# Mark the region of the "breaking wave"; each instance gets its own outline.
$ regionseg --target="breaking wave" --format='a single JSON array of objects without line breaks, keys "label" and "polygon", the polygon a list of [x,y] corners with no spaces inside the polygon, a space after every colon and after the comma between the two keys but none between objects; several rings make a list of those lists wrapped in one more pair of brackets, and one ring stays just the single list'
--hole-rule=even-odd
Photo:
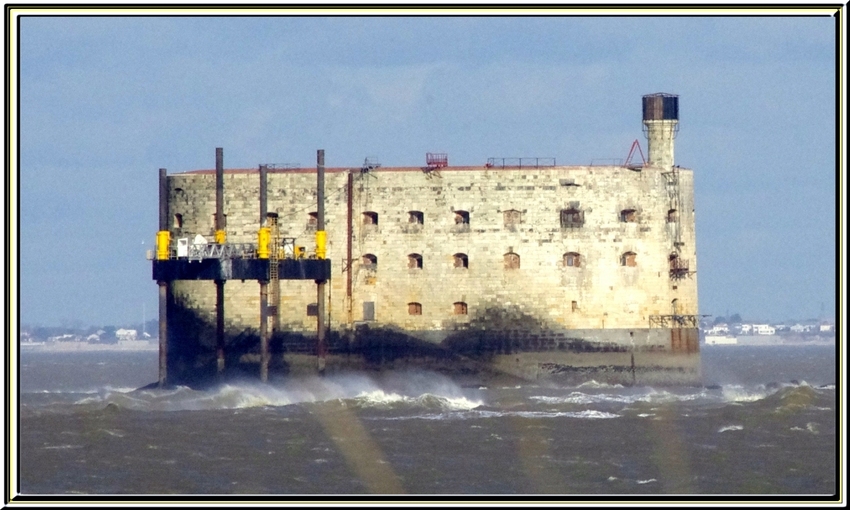
[{"label": "breaking wave", "polygon": [[287,380],[283,385],[265,384],[254,382],[228,383],[204,390],[196,390],[182,385],[168,389],[136,389],[106,388],[77,400],[75,404],[85,407],[100,407],[113,404],[116,408],[144,411],[189,411],[270,407],[280,407],[293,405],[336,401],[346,405],[364,408],[385,408],[414,407],[438,410],[468,410],[480,406],[482,402],[464,394],[461,387],[442,376],[416,373],[408,376],[401,374],[385,378],[379,381],[361,375],[317,377]]},{"label": "breaking wave", "polygon": [[396,393],[388,393],[380,389],[362,393],[350,401],[355,405],[361,407],[395,408],[404,407],[423,407],[429,409],[462,410],[470,410],[482,405],[482,401],[474,400],[461,396],[452,397],[427,393],[417,396],[409,396]]}]

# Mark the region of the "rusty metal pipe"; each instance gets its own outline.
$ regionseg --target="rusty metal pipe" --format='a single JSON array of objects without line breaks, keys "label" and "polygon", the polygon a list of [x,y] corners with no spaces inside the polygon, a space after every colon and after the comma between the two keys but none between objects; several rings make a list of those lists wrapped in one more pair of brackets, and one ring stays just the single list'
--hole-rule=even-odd
[{"label": "rusty metal pipe", "polygon": [[167,384],[167,346],[168,348],[167,335],[168,315],[167,310],[168,306],[169,282],[158,281],[159,289],[159,368],[158,386],[161,388]]},{"label": "rusty metal pipe", "polygon": [[[159,291],[159,372],[158,383],[159,387],[164,387],[167,383],[167,353],[168,297],[170,284],[165,281],[158,281]],[[165,168],[159,168],[159,231],[167,231],[169,222],[167,171]]]},{"label": "rusty metal pipe", "polygon": [[353,173],[349,170],[347,178],[347,229],[346,233],[347,241],[347,271],[346,290],[348,322],[349,328],[353,322],[352,311],[353,306],[352,299],[352,247],[353,225],[352,226],[353,206]]},{"label": "rusty metal pipe", "polygon": [[261,227],[264,226],[267,219],[267,165],[259,165],[259,175],[260,179],[259,188],[260,212],[259,223]]},{"label": "rusty metal pipe", "polygon": [[[316,281],[317,285],[317,368],[319,373],[323,373],[325,369],[326,357],[325,332],[326,327],[325,320],[325,280]],[[324,150],[317,150],[317,198],[318,202],[317,213],[317,231],[324,231],[324,181],[325,165]]]},{"label": "rusty metal pipe", "polygon": [[264,281],[260,283],[260,332],[261,348],[260,371],[260,378],[262,382],[267,382],[270,357],[269,346],[268,311],[268,284]]},{"label": "rusty metal pipe", "polygon": [[159,231],[164,231],[169,229],[169,220],[168,195],[167,172],[166,168],[159,168]]},{"label": "rusty metal pipe", "polygon": [[217,370],[217,375],[222,375],[225,368],[225,351],[224,346],[225,342],[224,335],[224,289],[225,281],[221,280],[215,280],[216,290],[216,348]]},{"label": "rusty metal pipe", "polygon": [[216,156],[216,202],[215,225],[215,239],[216,243],[222,244],[226,241],[224,214],[223,210],[224,204],[224,177],[223,154],[223,148],[216,148],[215,154]]}]

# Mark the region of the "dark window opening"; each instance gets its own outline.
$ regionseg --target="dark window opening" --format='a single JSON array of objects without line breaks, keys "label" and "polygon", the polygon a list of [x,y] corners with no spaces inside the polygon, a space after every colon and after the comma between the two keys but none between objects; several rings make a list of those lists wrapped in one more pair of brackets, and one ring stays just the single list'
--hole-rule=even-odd
[{"label": "dark window opening", "polygon": [[667,213],[667,222],[669,223],[673,223],[678,221],[678,211],[675,209],[669,209]]},{"label": "dark window opening", "polygon": [[564,255],[564,266],[569,267],[580,267],[581,263],[581,258],[580,254],[573,252],[569,252]]},{"label": "dark window opening", "polygon": [[362,258],[362,264],[365,269],[375,270],[377,267],[377,257],[372,254],[365,254]]},{"label": "dark window opening", "polygon": [[468,268],[468,256],[463,253],[458,253],[453,255],[454,265],[455,268]]},{"label": "dark window opening", "polygon": [[423,212],[419,211],[409,211],[409,216],[408,223],[411,224],[420,225],[424,224],[424,216]]},{"label": "dark window opening", "polygon": [[620,222],[637,222],[637,213],[635,209],[626,209],[621,211],[620,216]]},{"label": "dark window opening", "polygon": [[379,213],[375,212],[368,211],[363,213],[363,225],[378,225],[378,214]]},{"label": "dark window opening", "polygon": [[307,305],[307,316],[318,316],[318,304],[316,303],[312,303]]},{"label": "dark window opening", "polygon": [[469,211],[455,211],[455,224],[460,225],[468,225],[470,221],[469,216]]},{"label": "dark window opening", "polygon": [[175,213],[177,214],[174,214],[174,222],[173,226],[174,228],[179,229],[183,227],[183,215],[179,213]]},{"label": "dark window opening", "polygon": [[520,256],[517,254],[512,252],[504,255],[504,261],[505,269],[520,269]]},{"label": "dark window opening", "polygon": [[419,254],[414,253],[408,255],[408,268],[413,269],[423,269],[423,257]]},{"label": "dark window opening", "polygon": [[678,299],[673,299],[671,303],[672,313],[672,315],[678,315],[679,311]]},{"label": "dark window opening", "polygon": [[454,315],[467,315],[467,304],[463,302],[456,302],[453,304],[454,310]]},{"label": "dark window opening", "polygon": [[636,267],[636,254],[633,252],[627,252],[622,255],[621,260],[621,265],[628,267]]},{"label": "dark window opening", "polygon": [[408,304],[408,314],[411,315],[422,315],[422,306],[420,303],[412,302]]},{"label": "dark window opening", "polygon": [[517,210],[508,210],[504,212],[504,222],[505,226],[513,226],[521,224],[521,219],[522,213]]},{"label": "dark window opening", "polygon": [[581,211],[576,208],[568,208],[560,211],[560,220],[561,228],[578,228],[584,225],[584,211]]},{"label": "dark window opening", "polygon": [[571,311],[574,312],[578,311],[578,305],[577,301],[572,301],[571,304]]}]

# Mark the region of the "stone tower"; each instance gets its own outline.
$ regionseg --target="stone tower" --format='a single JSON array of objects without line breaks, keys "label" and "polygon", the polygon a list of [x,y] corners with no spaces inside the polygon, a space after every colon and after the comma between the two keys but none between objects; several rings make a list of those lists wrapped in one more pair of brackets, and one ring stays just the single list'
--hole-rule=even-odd
[{"label": "stone tower", "polygon": [[658,167],[664,170],[669,170],[674,165],[674,140],[678,130],[678,95],[657,93],[643,96],[643,116],[644,132],[648,142],[648,158],[650,166]]}]

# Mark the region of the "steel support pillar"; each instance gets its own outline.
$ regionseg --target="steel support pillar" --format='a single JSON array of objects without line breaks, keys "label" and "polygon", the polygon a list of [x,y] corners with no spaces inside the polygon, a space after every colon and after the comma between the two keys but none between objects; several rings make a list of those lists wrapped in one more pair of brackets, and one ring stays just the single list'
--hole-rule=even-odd
[{"label": "steel support pillar", "polygon": [[216,280],[216,346],[217,374],[222,375],[225,368],[225,351],[224,346],[225,342],[224,333],[224,290],[225,280]]}]

